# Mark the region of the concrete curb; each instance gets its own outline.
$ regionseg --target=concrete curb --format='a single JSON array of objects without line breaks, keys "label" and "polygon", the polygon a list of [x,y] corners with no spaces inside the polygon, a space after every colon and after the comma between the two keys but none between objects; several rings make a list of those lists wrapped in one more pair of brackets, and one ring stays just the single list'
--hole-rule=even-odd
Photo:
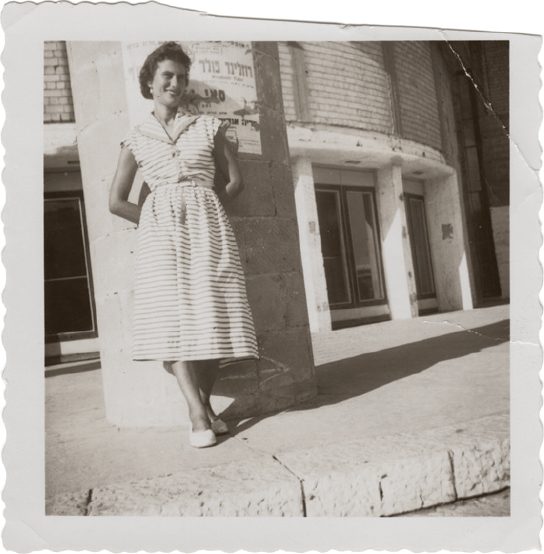
[{"label": "concrete curb", "polygon": [[85,491],[58,495],[48,500],[46,506],[46,515],[201,516],[223,517],[228,516],[390,516],[501,490],[510,485],[510,463],[509,420],[507,415],[496,415],[456,425],[414,433],[362,439],[254,459]]}]

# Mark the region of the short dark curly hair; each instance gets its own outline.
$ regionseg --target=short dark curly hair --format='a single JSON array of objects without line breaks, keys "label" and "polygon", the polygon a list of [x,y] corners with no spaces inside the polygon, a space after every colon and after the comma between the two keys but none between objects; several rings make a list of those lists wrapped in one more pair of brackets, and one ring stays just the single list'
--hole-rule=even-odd
[{"label": "short dark curly hair", "polygon": [[153,80],[159,63],[165,59],[174,61],[179,63],[185,67],[187,72],[186,86],[190,78],[188,77],[191,65],[191,61],[188,55],[184,52],[182,47],[174,41],[164,43],[148,55],[140,71],[139,80],[141,93],[145,99],[152,99],[153,97],[150,91],[149,82]]}]

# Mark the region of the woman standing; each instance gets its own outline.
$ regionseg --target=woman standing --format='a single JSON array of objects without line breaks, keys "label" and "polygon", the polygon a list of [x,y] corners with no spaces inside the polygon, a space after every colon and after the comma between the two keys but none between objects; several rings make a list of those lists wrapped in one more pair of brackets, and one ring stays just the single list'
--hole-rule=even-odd
[{"label": "woman standing", "polygon": [[[221,121],[209,115],[192,116],[179,108],[188,80],[191,61],[176,42],[166,42],[148,56],[140,73],[141,95],[154,101],[154,111],[142,124],[133,129],[124,141],[110,194],[109,208],[112,213],[138,224],[133,329],[133,360],[161,360],[166,369],[175,375],[188,406],[191,424],[190,444],[195,447],[211,446],[216,443],[216,434],[229,432],[226,424],[215,415],[209,401],[221,358],[242,357],[258,357],[254,327],[246,296],[245,283],[233,232],[221,202],[229,201],[241,192],[243,185],[238,163],[220,129]],[[144,177],[147,196],[142,206],[129,202],[128,198],[138,168]],[[216,165],[228,183],[219,198],[213,188]]]}]

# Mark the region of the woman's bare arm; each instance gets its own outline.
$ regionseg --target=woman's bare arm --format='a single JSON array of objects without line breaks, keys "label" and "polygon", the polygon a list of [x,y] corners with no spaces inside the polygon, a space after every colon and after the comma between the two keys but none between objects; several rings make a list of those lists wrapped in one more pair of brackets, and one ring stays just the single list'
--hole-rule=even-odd
[{"label": "woman's bare arm", "polygon": [[133,184],[138,165],[131,151],[127,148],[123,147],[120,155],[116,172],[113,181],[109,197],[109,209],[111,213],[137,224],[139,223],[141,210],[141,206],[127,201]]},{"label": "woman's bare arm", "polygon": [[215,137],[214,142],[214,159],[218,168],[226,182],[226,187],[219,192],[219,198],[224,203],[228,202],[235,198],[242,191],[244,187],[243,179],[240,170],[237,159],[231,149],[228,141],[222,132],[218,132]]}]

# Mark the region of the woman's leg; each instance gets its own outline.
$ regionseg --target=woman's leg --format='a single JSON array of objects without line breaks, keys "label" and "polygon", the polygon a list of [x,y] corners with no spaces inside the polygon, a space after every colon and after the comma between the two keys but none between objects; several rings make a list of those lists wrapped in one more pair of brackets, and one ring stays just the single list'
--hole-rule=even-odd
[{"label": "woman's leg", "polygon": [[200,394],[202,401],[206,408],[208,417],[212,420],[217,419],[217,415],[214,413],[210,403],[210,396],[217,377],[219,366],[219,359],[213,359],[211,360],[206,360],[202,362],[198,369],[198,380],[200,388]]},{"label": "woman's leg", "polygon": [[200,381],[200,377],[199,373],[202,368],[202,362],[188,361],[180,361],[172,363],[171,367],[187,403],[193,431],[198,432],[210,429],[210,419],[208,415],[207,408],[201,397]]}]

